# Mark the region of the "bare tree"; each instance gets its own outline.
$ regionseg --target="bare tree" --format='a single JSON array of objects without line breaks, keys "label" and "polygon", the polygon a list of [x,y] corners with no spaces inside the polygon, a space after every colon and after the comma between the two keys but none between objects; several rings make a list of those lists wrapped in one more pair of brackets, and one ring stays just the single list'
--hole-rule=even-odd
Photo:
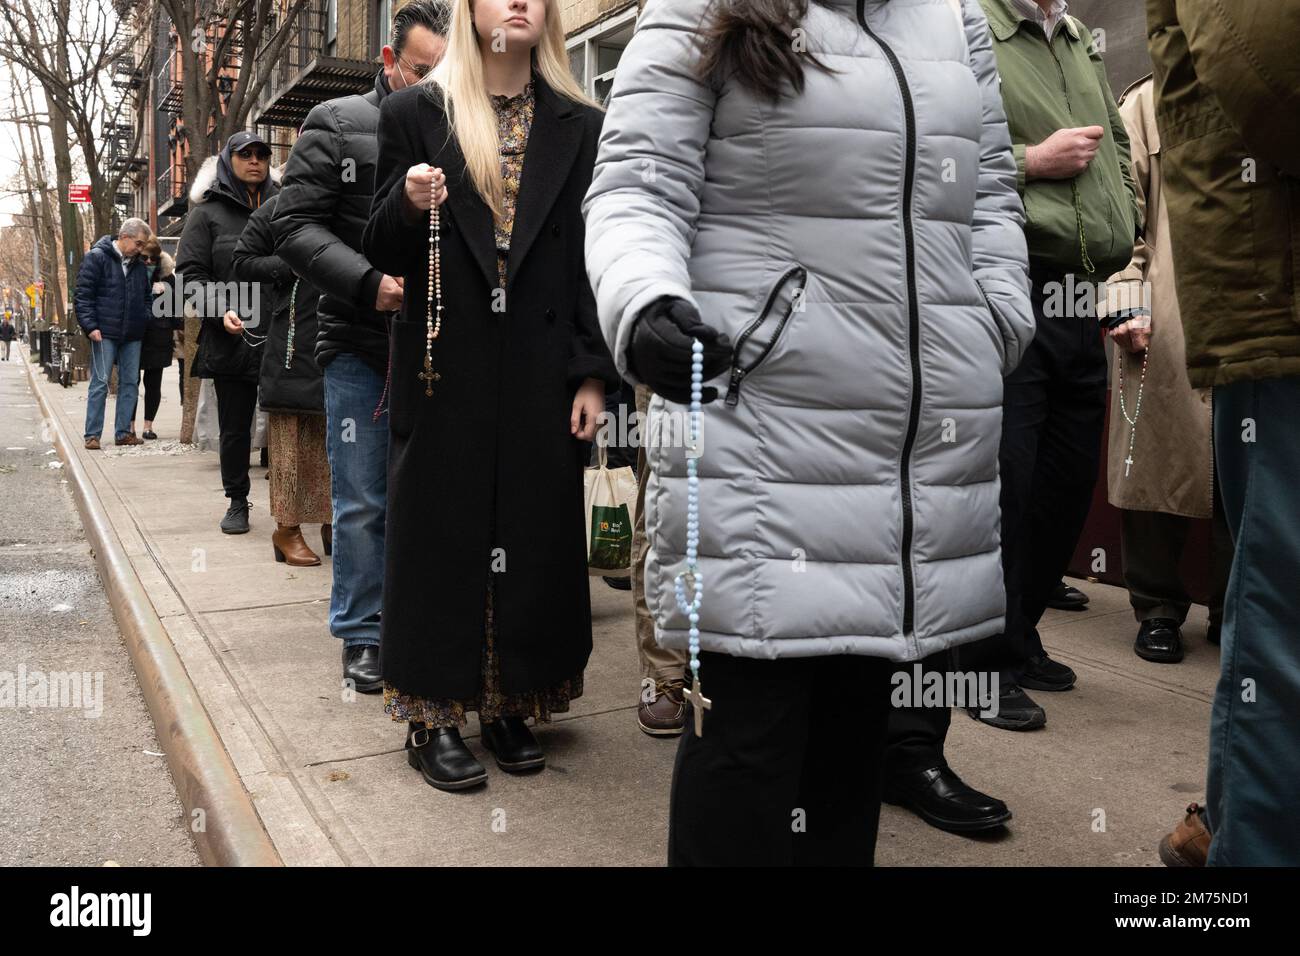
[{"label": "bare tree", "polygon": [[64,316],[64,297],[61,279],[62,259],[58,215],[60,200],[58,191],[47,186],[49,170],[41,131],[49,127],[49,120],[34,111],[30,95],[24,84],[12,82],[16,72],[10,63],[11,84],[15,97],[12,111],[4,120],[11,125],[12,138],[19,152],[20,172],[11,194],[23,196],[28,206],[24,215],[30,216],[38,242],[42,277],[50,277],[45,287],[46,302],[41,309],[43,315]]},{"label": "bare tree", "polygon": [[[58,190],[62,196],[73,179],[73,156],[71,144],[75,144],[91,186],[93,229],[100,235],[110,232],[115,197],[129,171],[107,162],[112,139],[103,135],[104,129],[128,124],[133,128],[132,155],[139,151],[143,135],[145,112],[142,103],[115,96],[111,82],[117,59],[129,55],[134,36],[132,24],[122,18],[107,0],[53,0],[49,3],[30,0],[4,0],[0,5],[0,56],[33,77],[43,92],[48,111]],[[80,217],[67,202],[60,203],[64,247],[73,253],[68,275],[76,275],[83,252]],[[136,15],[152,21],[150,0],[142,0],[134,6]]]},{"label": "bare tree", "polygon": [[157,0],[170,19],[177,34],[174,56],[179,57],[182,88],[182,136],[187,144],[186,179],[191,182],[199,166],[212,152],[212,144],[224,142],[231,134],[245,128],[252,109],[272,73],[266,69],[255,69],[255,60],[273,64],[282,54],[293,33],[298,16],[311,0]]}]

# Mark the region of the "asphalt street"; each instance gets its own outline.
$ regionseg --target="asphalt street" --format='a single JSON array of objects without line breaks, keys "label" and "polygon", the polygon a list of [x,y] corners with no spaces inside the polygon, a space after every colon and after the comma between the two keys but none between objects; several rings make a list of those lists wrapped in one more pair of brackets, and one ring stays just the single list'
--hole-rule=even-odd
[{"label": "asphalt street", "polygon": [[184,818],[126,651],[122,645],[58,457],[45,430],[15,342],[10,361],[0,364],[0,865],[199,865]]}]

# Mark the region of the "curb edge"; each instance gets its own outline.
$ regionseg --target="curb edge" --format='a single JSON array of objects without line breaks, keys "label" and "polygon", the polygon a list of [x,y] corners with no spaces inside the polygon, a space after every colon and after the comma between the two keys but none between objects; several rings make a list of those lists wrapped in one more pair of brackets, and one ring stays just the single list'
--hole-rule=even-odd
[{"label": "curb edge", "polygon": [[[217,731],[208,716],[171,639],[121,545],[101,501],[38,380],[29,355],[24,348],[24,365],[29,383],[70,478],[87,541],[91,546],[112,613],[121,633],[185,815],[187,828],[205,866],[284,866]],[[196,832],[189,823],[196,808],[204,813],[205,829]]]}]

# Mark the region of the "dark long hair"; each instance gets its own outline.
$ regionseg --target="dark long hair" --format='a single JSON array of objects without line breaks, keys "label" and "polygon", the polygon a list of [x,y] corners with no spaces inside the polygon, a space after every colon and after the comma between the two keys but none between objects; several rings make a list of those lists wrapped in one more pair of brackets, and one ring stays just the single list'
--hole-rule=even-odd
[{"label": "dark long hair", "polygon": [[776,102],[789,87],[796,95],[804,90],[804,68],[809,65],[828,73],[836,72],[808,52],[795,50],[794,31],[801,28],[809,7],[809,0],[716,0],[703,27],[703,55],[698,67],[700,77],[717,88],[732,78],[756,94]]}]

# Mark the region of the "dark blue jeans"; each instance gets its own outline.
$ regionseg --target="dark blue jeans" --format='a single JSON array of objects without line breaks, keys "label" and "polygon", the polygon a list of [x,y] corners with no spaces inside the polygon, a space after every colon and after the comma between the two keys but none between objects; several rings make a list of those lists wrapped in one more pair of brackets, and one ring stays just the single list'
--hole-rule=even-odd
[{"label": "dark blue jeans", "polygon": [[329,618],[330,631],[347,645],[379,644],[383,580],[388,438],[389,430],[387,411],[374,422],[374,411],[384,391],[384,378],[355,356],[344,352],[332,360],[323,371],[327,422],[327,453],[330,466],[333,515],[333,577]]},{"label": "dark blue jeans", "polygon": [[1207,791],[1207,817],[1213,837],[1208,863],[1225,866],[1300,866],[1300,827],[1297,823],[1295,800],[1300,768],[1300,538],[1300,377],[1282,379],[1240,382],[1214,388],[1214,438],[1220,490],[1235,549],[1226,597],[1221,640],[1221,673],[1212,710]]}]

